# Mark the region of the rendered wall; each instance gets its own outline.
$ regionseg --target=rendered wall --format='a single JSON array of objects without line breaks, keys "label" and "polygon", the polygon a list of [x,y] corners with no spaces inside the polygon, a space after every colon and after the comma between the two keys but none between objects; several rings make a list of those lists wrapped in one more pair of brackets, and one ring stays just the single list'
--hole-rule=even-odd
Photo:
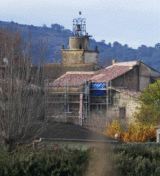
[{"label": "rendered wall", "polygon": [[84,63],[83,54],[84,53],[83,50],[61,50],[62,62],[62,64],[67,64],[65,65],[76,63]]},{"label": "rendered wall", "polygon": [[75,50],[80,49],[80,44],[82,47],[81,49],[86,50],[88,50],[89,38],[90,37],[85,36],[87,37],[70,37],[69,40],[69,49],[71,50]]},{"label": "rendered wall", "polygon": [[160,73],[159,72],[152,69],[146,65],[142,63],[140,65],[140,70],[139,74],[140,78],[139,81],[140,89],[139,87],[140,91],[141,91],[148,87],[150,83],[154,83],[152,82],[151,81],[151,77],[156,77],[160,76]]},{"label": "rendered wall", "polygon": [[97,147],[95,148],[100,147],[101,150],[102,148],[102,146],[106,148],[109,147],[113,147],[120,146],[122,145],[118,142],[98,142],[100,141],[94,142],[88,142],[86,139],[86,142],[82,141],[67,141],[63,140],[65,141],[47,140],[48,139],[44,140],[42,138],[42,141],[40,142],[36,142],[34,143],[34,147],[40,149],[46,148],[48,149],[55,150],[59,148],[64,148],[62,147],[67,148],[65,147],[72,149],[77,149],[86,150],[90,148]]},{"label": "rendered wall", "polygon": [[157,134],[156,138],[156,142],[158,142],[159,144],[160,140],[160,128],[156,128]]},{"label": "rendered wall", "polygon": [[146,87],[147,89],[150,83],[151,69],[147,66],[145,64],[141,63],[140,65],[139,74],[139,90],[141,91],[145,89]]},{"label": "rendered wall", "polygon": [[85,51],[84,54],[84,60],[85,64],[87,62],[93,62],[97,63],[98,56],[98,52],[96,51]]},{"label": "rendered wall", "polygon": [[52,63],[53,64],[48,64],[44,65],[44,79],[56,79],[64,74],[68,71],[95,71],[95,63],[83,63],[75,64],[77,63],[73,64],[64,65],[60,64]]},{"label": "rendered wall", "polygon": [[112,81],[112,86],[117,87],[126,87],[130,89],[132,89],[138,91],[139,89],[139,81],[138,70],[138,66],[135,66],[133,69],[126,73],[116,78]]},{"label": "rendered wall", "polygon": [[126,108],[126,118],[122,119],[122,120],[126,121],[126,119],[128,123],[134,122],[133,114],[137,111],[135,108],[140,106],[137,101],[136,98],[133,97],[129,95],[123,93],[115,92],[113,96],[113,104],[108,108],[107,115],[108,118],[119,118],[119,108],[124,107]]}]

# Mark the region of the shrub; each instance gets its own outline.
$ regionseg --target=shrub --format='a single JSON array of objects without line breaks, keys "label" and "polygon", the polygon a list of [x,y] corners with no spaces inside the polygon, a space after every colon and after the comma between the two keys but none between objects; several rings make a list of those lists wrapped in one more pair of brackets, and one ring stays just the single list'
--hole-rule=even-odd
[{"label": "shrub", "polygon": [[117,139],[119,140],[123,140],[124,134],[124,133],[120,125],[117,120],[113,120],[113,122],[111,123],[107,123],[106,126],[106,130],[104,131],[104,135],[108,135],[113,138],[115,137],[115,134],[118,134],[118,138]]},{"label": "shrub", "polygon": [[[18,151],[12,154],[8,153],[3,150],[0,150],[1,157],[0,160],[0,175],[6,176],[7,175],[15,176],[19,175],[26,176],[30,176],[34,175],[39,176],[80,176],[84,174],[89,169],[89,175],[96,173],[98,169],[102,170],[102,165],[104,161],[109,165],[104,164],[105,168],[103,175],[112,175],[121,176],[138,176],[142,175],[149,176],[160,175],[160,155],[159,148],[151,148],[138,144],[132,145],[124,146],[110,150],[108,148],[104,150],[100,150],[100,148],[85,151],[74,149],[60,149],[53,151],[44,150],[42,151],[35,151],[27,149],[26,151]],[[91,168],[87,167],[89,166],[89,160],[93,161],[92,162]],[[102,157],[102,161],[97,160]]]},{"label": "shrub", "polygon": [[141,123],[139,123],[129,124],[129,125],[125,131],[123,131],[123,130],[118,122],[119,121],[114,120],[111,124],[107,124],[107,127],[105,131],[104,132],[105,135],[108,135],[114,138],[115,134],[119,134],[118,139],[124,142],[142,142],[149,141],[155,137],[156,135],[156,131],[153,125],[145,125]]},{"label": "shrub", "polygon": [[34,151],[18,152],[13,154],[9,154],[7,155],[9,159],[8,161],[7,159],[7,163],[5,162],[1,165],[0,174],[1,175],[13,175],[11,176],[22,175],[30,176],[34,175],[39,176],[37,175],[44,176],[52,176],[50,175],[58,176],[62,175],[69,176],[75,175],[76,176],[83,175],[81,174],[85,171],[87,164],[87,160],[89,152],[89,151],[74,150],[66,149],[58,149],[60,150],[52,151]]},{"label": "shrub", "polygon": [[123,146],[120,148],[114,149],[114,151],[113,151],[115,155],[113,161],[114,159],[115,166],[115,170],[117,170],[120,176],[121,175],[125,175],[132,176],[130,175],[139,176],[144,175],[146,176],[157,175],[155,174],[159,175],[160,171],[160,166],[159,168],[160,160],[160,155],[159,148],[150,148],[143,145],[137,144],[129,146]]}]

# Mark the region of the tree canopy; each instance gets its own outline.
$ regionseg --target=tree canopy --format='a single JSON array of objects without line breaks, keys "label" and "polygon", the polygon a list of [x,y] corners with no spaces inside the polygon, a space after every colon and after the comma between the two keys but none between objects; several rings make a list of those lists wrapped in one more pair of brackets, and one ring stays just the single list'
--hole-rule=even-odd
[{"label": "tree canopy", "polygon": [[156,135],[156,131],[153,125],[144,124],[140,123],[132,123],[128,125],[127,129],[124,130],[121,125],[117,120],[113,120],[113,122],[111,123],[106,124],[106,128],[104,132],[104,135],[108,135],[114,138],[116,133],[117,135],[117,139],[122,141],[123,142],[144,142],[149,141],[147,142],[154,140],[154,139]]},{"label": "tree canopy", "polygon": [[160,122],[160,80],[159,80],[154,83],[155,84],[151,84],[150,83],[149,88],[143,90],[141,95],[139,97],[139,102],[141,106],[142,107],[138,108],[139,110],[135,115],[136,120],[140,122],[145,124],[149,124],[158,125]]},{"label": "tree canopy", "polygon": [[[8,151],[11,152],[15,150],[18,147],[31,142],[36,138],[36,136],[44,126],[36,129],[35,125],[39,120],[41,116],[44,112],[44,93],[42,88],[43,80],[43,76],[40,77],[40,66],[34,71],[29,62],[29,53],[22,53],[22,46],[21,35],[17,31],[12,33],[6,30],[0,28],[0,53],[1,57],[0,84],[0,137],[0,145],[7,147]],[[3,58],[4,58],[5,58],[7,63],[6,65]]]}]

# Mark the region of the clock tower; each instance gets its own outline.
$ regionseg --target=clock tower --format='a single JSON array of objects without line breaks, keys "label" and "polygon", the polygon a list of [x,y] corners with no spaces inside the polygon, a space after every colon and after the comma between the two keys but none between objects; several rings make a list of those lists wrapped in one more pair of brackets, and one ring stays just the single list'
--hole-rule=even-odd
[{"label": "clock tower", "polygon": [[81,17],[81,12],[79,12],[79,17],[74,19],[73,20],[73,37],[70,37],[69,40],[69,49],[64,49],[64,47],[63,45],[61,50],[62,60],[62,64],[65,65],[79,64],[90,63],[97,63],[98,55],[99,54],[97,46],[93,52],[93,50],[89,50],[89,39],[91,36],[86,33],[86,19]]}]

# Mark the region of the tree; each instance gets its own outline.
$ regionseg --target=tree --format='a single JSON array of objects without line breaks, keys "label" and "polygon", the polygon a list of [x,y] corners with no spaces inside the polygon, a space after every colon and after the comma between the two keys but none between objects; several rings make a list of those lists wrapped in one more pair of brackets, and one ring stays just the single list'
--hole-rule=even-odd
[{"label": "tree", "polygon": [[42,25],[43,28],[47,28],[47,25],[45,24]]},{"label": "tree", "polygon": [[9,62],[9,64],[15,67],[16,66],[21,66],[23,65],[25,60],[22,59],[23,52],[24,46],[22,42],[22,38],[21,34],[17,31],[14,32],[14,35],[11,31],[0,28],[0,64],[3,65],[3,58],[7,58]]},{"label": "tree", "polygon": [[113,120],[112,123],[108,123],[106,124],[106,128],[103,134],[106,135],[108,135],[113,138],[115,137],[115,134],[118,134],[118,138],[116,139],[123,141],[124,133],[122,128],[117,120]]},{"label": "tree", "polygon": [[59,33],[64,30],[64,27],[58,24],[51,24],[51,28],[55,30],[55,32],[58,32]]},{"label": "tree", "polygon": [[156,43],[158,44],[155,44],[155,48],[159,49],[160,47],[160,43]]},{"label": "tree", "polygon": [[122,141],[125,142],[144,142],[152,140],[156,135],[156,131],[153,125],[145,125],[141,123],[137,123],[131,124],[128,125],[127,129],[124,130],[120,124],[117,120],[114,120],[112,123],[108,124],[107,123],[106,130],[104,132],[105,135],[108,135],[112,137],[113,139],[115,136],[115,134],[118,134],[118,138],[117,139]]},{"label": "tree", "polygon": [[[0,38],[2,38],[1,34],[5,36],[6,40],[4,40],[4,43],[1,43],[0,54],[2,57],[7,56],[8,60],[8,65],[6,65],[4,70],[3,76],[1,73],[1,94],[0,101],[1,99],[0,114],[0,130],[1,144],[7,146],[9,152],[14,151],[17,147],[33,141],[40,132],[45,125],[46,120],[43,120],[42,125],[38,125],[40,117],[43,111],[44,107],[44,94],[42,89],[43,81],[43,74],[40,78],[41,71],[40,67],[32,67],[27,56],[29,56],[29,53],[22,54],[22,43],[19,37],[21,35],[17,33],[19,32],[12,33],[4,30],[0,30],[4,33],[0,33]],[[34,74],[32,73],[34,68]],[[6,48],[8,50],[3,50]]]},{"label": "tree", "polygon": [[127,129],[127,130],[124,134],[123,141],[126,142],[144,142],[148,141],[148,142],[155,137],[156,137],[156,131],[153,125],[145,125],[141,123],[137,123],[133,124],[130,124]]},{"label": "tree", "polygon": [[141,106],[140,108],[136,108],[139,110],[134,116],[138,122],[140,122],[144,124],[148,124],[157,125],[160,123],[160,90],[160,82],[159,80],[153,84],[151,84],[150,83],[149,88],[143,90],[140,96],[139,97],[139,102]]}]

